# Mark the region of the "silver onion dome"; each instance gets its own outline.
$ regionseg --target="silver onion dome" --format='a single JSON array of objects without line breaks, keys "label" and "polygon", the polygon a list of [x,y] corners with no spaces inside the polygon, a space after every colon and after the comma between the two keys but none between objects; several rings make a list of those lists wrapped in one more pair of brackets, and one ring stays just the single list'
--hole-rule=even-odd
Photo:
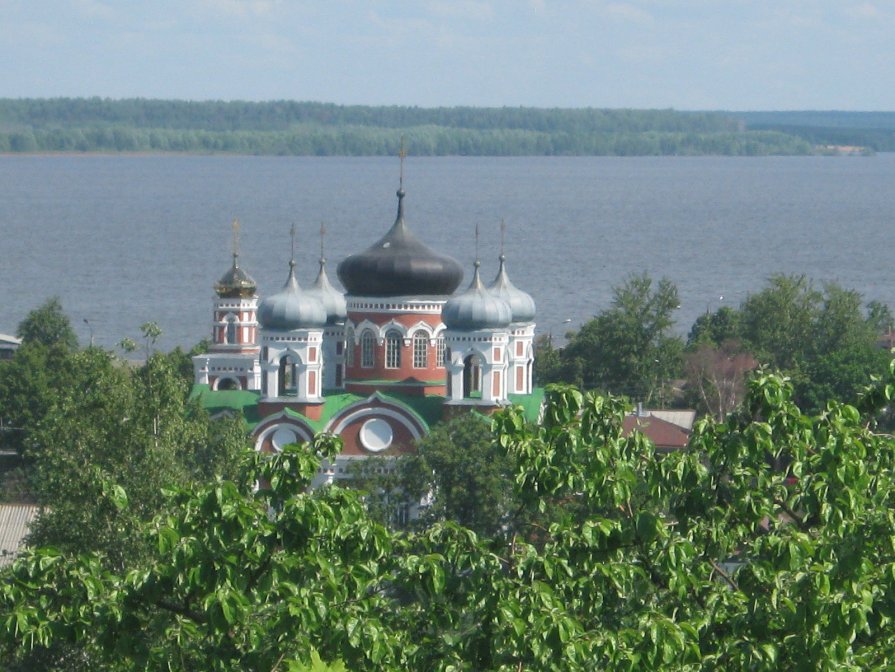
[{"label": "silver onion dome", "polygon": [[347,318],[347,307],[344,295],[331,284],[325,270],[326,259],[321,257],[319,262],[320,266],[317,278],[313,286],[305,294],[320,301],[326,311],[327,319],[327,324],[334,324],[343,323]]},{"label": "silver onion dome", "polygon": [[468,289],[464,292],[448,300],[442,308],[442,320],[447,328],[457,330],[469,330],[490,329],[506,327],[511,323],[513,315],[509,304],[485,288],[480,278],[479,269],[480,263],[476,261],[473,279]]},{"label": "silver onion dome", "polygon": [[488,288],[493,294],[508,303],[512,312],[512,322],[517,323],[531,322],[535,320],[536,311],[535,302],[530,295],[514,286],[509,279],[505,265],[505,257],[502,253],[499,258],[500,265],[498,273],[494,281]]},{"label": "silver onion dome", "polygon": [[295,263],[291,260],[289,276],[281,291],[263,300],[258,309],[258,320],[263,328],[284,331],[323,327],[327,321],[327,313],[320,300],[302,291],[295,277],[294,270]]}]

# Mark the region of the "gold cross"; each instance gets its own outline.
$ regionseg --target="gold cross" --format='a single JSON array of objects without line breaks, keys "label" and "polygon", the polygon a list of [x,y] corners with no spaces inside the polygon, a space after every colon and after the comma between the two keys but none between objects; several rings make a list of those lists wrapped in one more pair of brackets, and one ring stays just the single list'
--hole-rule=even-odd
[{"label": "gold cross", "polygon": [[239,250],[239,233],[240,225],[238,219],[234,218],[232,225],[232,229],[233,239],[232,244],[233,248],[232,252],[234,256],[238,256]]}]

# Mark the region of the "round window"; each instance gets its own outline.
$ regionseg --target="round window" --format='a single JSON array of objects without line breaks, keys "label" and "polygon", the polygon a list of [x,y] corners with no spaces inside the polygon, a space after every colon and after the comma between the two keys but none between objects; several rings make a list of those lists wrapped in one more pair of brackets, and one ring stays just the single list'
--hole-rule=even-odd
[{"label": "round window", "polygon": [[363,447],[372,452],[381,452],[390,446],[393,440],[393,431],[390,425],[386,420],[379,418],[373,418],[366,421],[361,428],[360,433],[360,440]]},{"label": "round window", "polygon": [[299,440],[296,434],[292,429],[282,426],[275,430],[271,439],[274,449],[281,452],[284,447],[289,444],[295,443]]}]

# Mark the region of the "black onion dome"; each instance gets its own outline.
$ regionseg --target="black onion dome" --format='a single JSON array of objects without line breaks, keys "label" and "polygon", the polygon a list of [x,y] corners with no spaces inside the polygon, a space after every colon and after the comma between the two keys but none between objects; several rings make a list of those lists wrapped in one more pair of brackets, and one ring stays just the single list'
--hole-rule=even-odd
[{"label": "black onion dome", "polygon": [[332,324],[343,323],[347,318],[347,308],[346,301],[343,294],[333,287],[329,280],[325,270],[326,259],[320,258],[320,269],[316,280],[312,288],[307,291],[306,295],[311,296],[319,300],[325,309],[327,316],[327,323]]},{"label": "black onion dome", "polygon": [[473,279],[469,288],[463,293],[448,300],[442,308],[442,320],[447,328],[457,330],[474,330],[506,327],[511,323],[513,315],[509,304],[486,289],[481,281],[479,273],[479,262],[476,261]]},{"label": "black onion dome", "polygon": [[263,300],[258,309],[258,320],[263,328],[284,331],[323,327],[327,321],[326,311],[322,303],[316,298],[301,290],[294,273],[294,262],[290,262],[290,275],[281,291]]},{"label": "black onion dome", "polygon": [[512,313],[512,322],[516,323],[531,322],[535,319],[536,311],[534,299],[528,294],[517,288],[510,282],[505,266],[505,257],[502,253],[499,258],[500,264],[498,273],[493,283],[489,286],[489,290],[496,296],[502,299],[510,306]]},{"label": "black onion dome", "polygon": [[238,260],[238,254],[234,253],[232,266],[221,278],[215,285],[215,290],[220,298],[247,298],[253,296],[256,291],[256,284],[253,278],[245,271],[239,267]]},{"label": "black onion dome", "polygon": [[338,265],[338,276],[349,295],[383,297],[416,295],[423,296],[447,296],[454,292],[462,280],[463,272],[459,263],[452,258],[434,251],[414,236],[404,222],[403,205],[404,191],[399,189],[397,219],[387,234],[364,252],[349,256]]}]

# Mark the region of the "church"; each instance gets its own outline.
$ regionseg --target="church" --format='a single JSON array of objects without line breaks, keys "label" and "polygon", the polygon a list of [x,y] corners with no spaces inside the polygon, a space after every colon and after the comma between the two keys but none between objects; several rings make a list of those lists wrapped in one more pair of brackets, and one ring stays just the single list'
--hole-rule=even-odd
[{"label": "church", "polygon": [[508,404],[521,404],[530,419],[536,420],[543,395],[532,386],[535,304],[531,296],[511,284],[502,250],[495,279],[486,286],[476,258],[470,286],[457,294],[464,272],[457,260],[431,249],[414,235],[405,221],[403,187],[397,191],[397,218],[385,235],[366,250],[343,259],[336,270],[345,292],[341,293],[330,281],[322,251],[316,281],[305,290],[298,283],[293,252],[281,291],[260,299],[254,279],[241,266],[235,244],[231,267],[215,285],[211,345],[207,353],[193,357],[195,380],[193,395],[212,414],[241,412],[247,421],[256,450],[272,453],[291,443],[307,441],[322,431],[341,436],[344,448],[334,464],[324,464],[317,480],[319,484],[350,477],[349,461],[374,456],[395,456],[415,450],[415,444],[437,423],[473,409],[486,415]]}]

